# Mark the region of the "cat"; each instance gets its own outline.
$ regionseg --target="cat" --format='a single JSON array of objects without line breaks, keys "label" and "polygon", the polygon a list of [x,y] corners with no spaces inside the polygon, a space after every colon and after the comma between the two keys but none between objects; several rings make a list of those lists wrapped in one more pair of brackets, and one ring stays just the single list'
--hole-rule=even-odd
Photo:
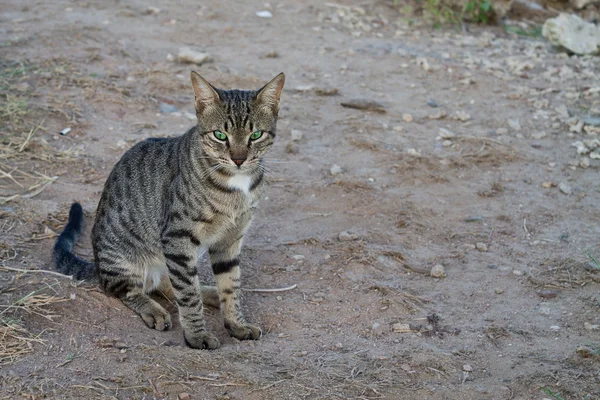
[{"label": "cat", "polygon": [[[203,315],[203,303],[221,308],[224,316],[224,326],[231,336],[241,340],[261,338],[262,332],[258,326],[247,323],[241,310],[240,267],[240,253],[243,239],[258,203],[264,183],[263,156],[274,143],[280,98],[286,77],[282,72],[258,91],[224,90],[215,88],[193,70],[191,77],[198,123],[180,137],[150,139],[140,142],[125,153],[112,170],[104,186],[92,231],[94,263],[82,260],[73,254],[72,249],[82,230],[84,213],[80,204],[71,205],[68,222],[53,248],[53,261],[59,272],[84,280],[98,279],[105,292],[116,297],[139,315],[148,327],[161,331],[173,327],[169,313],[147,294],[157,290],[175,297],[186,345],[199,349],[214,349],[220,346],[218,339],[206,330]],[[217,286],[201,286],[195,266],[199,255],[207,249]]]}]

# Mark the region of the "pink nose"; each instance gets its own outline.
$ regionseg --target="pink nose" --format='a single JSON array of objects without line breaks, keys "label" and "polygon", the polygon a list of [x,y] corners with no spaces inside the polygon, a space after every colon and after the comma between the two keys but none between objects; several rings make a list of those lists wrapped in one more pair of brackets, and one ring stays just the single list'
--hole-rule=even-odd
[{"label": "pink nose", "polygon": [[247,158],[232,158],[232,160],[237,166],[241,166],[246,159]]}]

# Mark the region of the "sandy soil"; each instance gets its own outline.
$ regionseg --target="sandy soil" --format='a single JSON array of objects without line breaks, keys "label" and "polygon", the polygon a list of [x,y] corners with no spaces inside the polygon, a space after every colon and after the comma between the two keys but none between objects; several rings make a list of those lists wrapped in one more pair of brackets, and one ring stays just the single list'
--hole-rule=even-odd
[{"label": "sandy soil", "polygon": [[[572,142],[597,139],[599,130],[578,120],[600,115],[599,59],[566,56],[537,37],[509,35],[502,27],[430,30],[389,1],[363,2],[360,9],[310,0],[288,2],[178,1],[34,1],[4,0],[0,12],[1,171],[0,188],[0,308],[1,326],[0,398],[178,399],[281,399],[600,399],[600,272],[587,257],[600,255],[599,160],[579,155]],[[105,178],[124,150],[143,138],[178,135],[192,125],[193,96],[188,76],[192,67],[220,88],[257,88],[282,70],[287,74],[277,141],[270,158],[270,185],[242,253],[245,288],[281,288],[296,284],[296,289],[275,293],[245,293],[247,318],[262,325],[266,335],[258,342],[240,342],[228,336],[217,311],[207,310],[207,322],[223,344],[219,351],[196,351],[185,347],[178,323],[169,333],[149,330],[135,314],[94,287],[45,273],[16,271],[50,269],[50,250],[72,200],[83,203],[89,229]],[[197,67],[167,60],[185,45],[211,53],[212,61]],[[341,107],[353,99],[378,101],[384,113]],[[91,259],[91,247],[87,235],[76,252]],[[436,264],[444,267],[446,277],[434,278],[428,273]],[[212,279],[204,261],[198,268],[205,281]],[[259,18],[256,11],[270,10],[274,18]],[[161,113],[161,104],[173,105],[178,111]],[[292,130],[302,131],[300,140],[292,141]],[[353,240],[339,240],[345,230]],[[342,173],[330,173],[335,164]]]}]

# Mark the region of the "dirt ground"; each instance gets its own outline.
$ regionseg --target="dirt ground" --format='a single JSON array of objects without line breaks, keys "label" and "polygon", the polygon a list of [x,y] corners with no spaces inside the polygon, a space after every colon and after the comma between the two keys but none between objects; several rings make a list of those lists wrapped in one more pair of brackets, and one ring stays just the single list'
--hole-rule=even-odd
[{"label": "dirt ground", "polygon": [[[435,30],[392,1],[326,3],[313,0],[254,2],[169,0],[152,3],[136,0],[35,1],[3,0],[0,10],[0,321],[0,397],[4,399],[178,399],[274,399],[600,399],[600,268],[590,258],[600,256],[600,160],[584,155],[598,145],[600,106],[600,59],[569,56],[551,47],[526,24],[512,29],[470,26]],[[297,288],[279,292],[246,292],[244,301],[248,319],[261,325],[266,333],[258,342],[241,342],[229,337],[216,310],[206,310],[208,323],[223,345],[216,352],[187,349],[178,322],[170,332],[150,331],[136,315],[92,285],[33,270],[51,270],[50,250],[73,200],[84,204],[88,233],[104,180],[125,149],[144,138],[179,135],[193,124],[193,92],[188,78],[191,68],[222,88],[258,88],[282,70],[286,75],[277,142],[269,156],[270,184],[243,251],[244,288]],[[213,60],[198,67],[173,60],[182,46],[209,52]],[[386,112],[341,107],[354,99],[377,101]],[[80,256],[92,258],[88,234],[75,250]],[[435,278],[428,274],[435,265],[443,266],[446,276]],[[203,280],[212,280],[205,261],[198,267]],[[258,18],[256,11],[271,11],[273,18]],[[581,155],[573,142],[582,141]]]}]

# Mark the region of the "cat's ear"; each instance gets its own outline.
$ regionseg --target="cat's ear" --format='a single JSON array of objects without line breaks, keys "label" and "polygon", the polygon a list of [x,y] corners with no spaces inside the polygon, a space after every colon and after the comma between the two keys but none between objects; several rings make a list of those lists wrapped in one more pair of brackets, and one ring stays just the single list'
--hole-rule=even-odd
[{"label": "cat's ear", "polygon": [[196,112],[199,114],[209,106],[214,105],[219,103],[220,99],[218,94],[214,88],[203,78],[199,74],[192,70],[191,75],[191,79],[193,88],[195,95],[195,104]]},{"label": "cat's ear", "polygon": [[280,73],[262,88],[258,92],[257,96],[257,100],[260,104],[270,107],[276,115],[279,109],[279,102],[285,81],[285,75],[282,73]]}]

